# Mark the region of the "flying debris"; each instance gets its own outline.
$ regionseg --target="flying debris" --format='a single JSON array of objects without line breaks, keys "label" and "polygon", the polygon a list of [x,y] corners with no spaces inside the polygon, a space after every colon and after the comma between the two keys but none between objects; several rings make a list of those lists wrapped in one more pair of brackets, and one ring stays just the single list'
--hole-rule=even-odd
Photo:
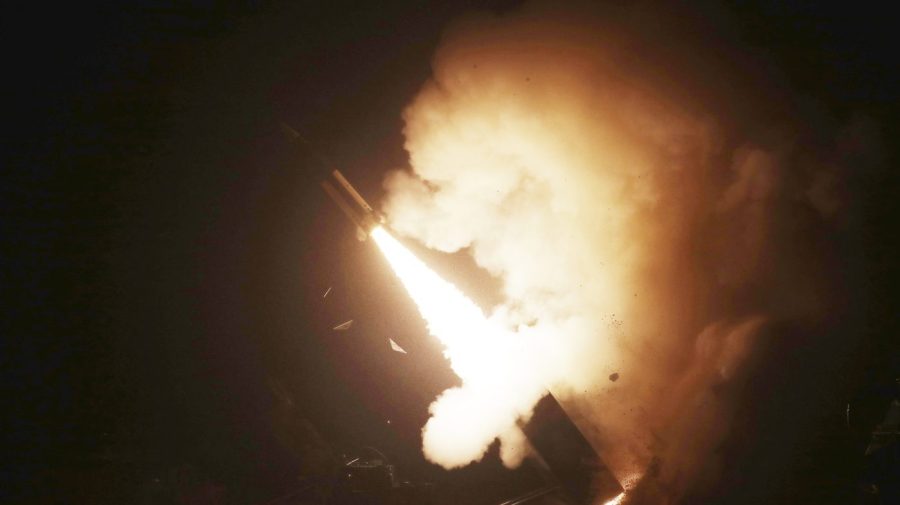
[{"label": "flying debris", "polygon": [[351,328],[352,325],[354,321],[352,319],[333,327],[334,332],[335,331],[345,331]]},{"label": "flying debris", "polygon": [[399,353],[407,354],[407,352],[400,346],[394,341],[391,339],[389,339],[390,345],[392,350]]},{"label": "flying debris", "polygon": [[320,184],[325,191],[357,228],[357,236],[361,242],[366,239],[373,229],[384,222],[384,218],[370,206],[360,194],[349,182],[340,171],[335,169],[331,172],[332,179],[324,181]]},{"label": "flying debris", "polygon": [[614,382],[618,380],[620,376],[618,372],[613,372],[615,373],[610,374],[608,378],[610,381]]},{"label": "flying debris", "polygon": [[332,290],[332,288],[330,285],[325,292],[322,297],[324,299],[329,295]]}]

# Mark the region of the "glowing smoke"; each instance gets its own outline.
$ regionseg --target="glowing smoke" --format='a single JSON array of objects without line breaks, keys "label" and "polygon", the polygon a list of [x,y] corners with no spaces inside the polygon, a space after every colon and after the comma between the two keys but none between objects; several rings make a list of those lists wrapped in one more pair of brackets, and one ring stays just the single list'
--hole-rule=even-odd
[{"label": "glowing smoke", "polygon": [[[646,472],[667,485],[667,492],[677,498],[702,476],[715,478],[714,449],[727,435],[732,408],[731,392],[750,372],[754,349],[773,321],[815,322],[830,308],[828,264],[807,237],[836,227],[847,197],[837,191],[842,173],[838,165],[799,160],[788,137],[773,146],[738,140],[711,103],[685,100],[687,84],[640,64],[639,39],[594,13],[533,5],[507,17],[471,16],[448,30],[433,61],[433,75],[403,115],[411,170],[396,171],[385,181],[389,193],[385,208],[392,228],[443,252],[467,250],[482,268],[502,280],[504,302],[486,316],[474,305],[464,308],[490,328],[452,328],[461,340],[444,344],[464,386],[445,392],[431,407],[432,416],[424,430],[424,452],[429,459],[451,469],[479,459],[498,436],[505,455],[524,453],[515,420],[526,416],[545,386],[552,387],[619,479]],[[424,314],[433,334],[446,321]],[[471,368],[461,364],[475,355],[484,360]],[[622,378],[613,384],[607,377],[616,371]]]}]

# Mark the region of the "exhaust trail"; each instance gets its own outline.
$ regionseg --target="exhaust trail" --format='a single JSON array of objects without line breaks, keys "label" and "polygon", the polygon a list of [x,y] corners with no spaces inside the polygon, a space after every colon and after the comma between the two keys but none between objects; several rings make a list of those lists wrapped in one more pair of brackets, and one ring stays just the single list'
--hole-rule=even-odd
[{"label": "exhaust trail", "polygon": [[440,277],[379,225],[370,234],[413,300],[426,323],[429,333],[440,341],[452,369],[462,380],[462,386],[445,391],[430,407],[431,417],[423,429],[423,449],[429,460],[449,468],[461,467],[482,457],[490,444],[499,437],[502,443],[501,456],[505,464],[510,467],[518,465],[526,454],[526,441],[516,421],[528,415],[532,406],[547,392],[541,383],[535,382],[528,368],[535,361],[533,339],[525,338],[502,326],[498,320],[486,317],[480,308],[455,286]]}]

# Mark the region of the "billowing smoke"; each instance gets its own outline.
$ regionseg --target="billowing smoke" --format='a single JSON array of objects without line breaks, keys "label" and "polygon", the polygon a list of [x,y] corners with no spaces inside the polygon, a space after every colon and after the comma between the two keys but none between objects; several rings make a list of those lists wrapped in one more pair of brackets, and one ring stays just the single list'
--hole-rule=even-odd
[{"label": "billowing smoke", "polygon": [[492,319],[533,345],[526,359],[516,349],[516,365],[503,370],[528,398],[524,411],[520,403],[485,399],[466,385],[443,394],[431,407],[432,418],[424,429],[424,452],[429,459],[452,469],[480,459],[498,436],[506,463],[515,464],[523,443],[514,421],[523,418],[544,387],[552,389],[621,481],[648,474],[658,482],[656,491],[676,499],[707,479],[716,479],[716,448],[727,438],[737,392],[753,373],[759,350],[779,325],[816,326],[832,312],[839,279],[832,273],[838,264],[827,241],[842,236],[851,195],[843,183],[855,126],[808,149],[805,135],[792,124],[728,117],[721,104],[760,99],[726,91],[728,78],[706,64],[702,76],[693,75],[683,49],[655,31],[665,22],[643,23],[640,12],[601,12],[536,4],[507,15],[472,15],[449,28],[433,60],[433,75],[404,113],[406,143],[411,167],[389,175],[385,208],[392,229],[442,252],[467,251],[483,269],[502,281],[504,304],[488,309]]}]

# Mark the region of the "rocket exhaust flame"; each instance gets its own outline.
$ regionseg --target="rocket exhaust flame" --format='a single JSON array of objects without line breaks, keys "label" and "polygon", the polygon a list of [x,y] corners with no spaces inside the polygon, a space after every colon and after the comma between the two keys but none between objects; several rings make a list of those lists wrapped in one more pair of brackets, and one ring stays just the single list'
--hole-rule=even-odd
[{"label": "rocket exhaust flame", "polygon": [[528,415],[532,406],[546,391],[539,383],[523,379],[530,375],[522,372],[531,364],[527,347],[533,341],[506,328],[495,318],[486,317],[480,308],[453,285],[440,277],[381,227],[377,226],[371,235],[415,303],[427,326],[429,333],[439,339],[444,347],[444,354],[454,371],[463,381],[463,386],[445,391],[429,408],[432,416],[423,430],[423,450],[429,459],[448,468],[463,466],[481,457],[490,443],[499,436],[501,443],[501,457],[507,466],[517,466],[526,454],[524,436],[516,424],[519,419]]},{"label": "rocket exhaust flame", "polygon": [[[547,392],[541,381],[542,374],[536,374],[541,340],[522,327],[514,331],[503,324],[499,315],[489,317],[456,287],[439,276],[378,225],[371,235],[415,303],[431,335],[439,339],[452,369],[463,381],[462,386],[445,391],[430,407],[431,417],[423,431],[423,450],[429,459],[446,467],[461,466],[481,457],[494,438],[500,438],[502,462],[509,467],[517,466],[531,449],[526,437],[547,461],[543,463],[564,473],[556,477],[570,496],[580,501],[592,495],[607,498],[622,489],[608,472],[601,478],[602,463],[596,462],[589,468],[581,466],[597,457],[588,442],[581,437],[577,427],[569,424],[576,433],[568,433],[552,416],[562,412],[554,399],[546,398],[537,403]],[[551,437],[537,435],[533,424],[525,424],[531,417],[540,425],[554,430]],[[561,457],[560,444],[566,447],[566,455]],[[536,403],[545,407],[532,411]]]},{"label": "rocket exhaust flame", "polygon": [[391,236],[381,227],[376,227],[371,234],[416,304],[431,334],[439,339],[445,347],[445,356],[449,359],[454,370],[461,378],[484,385],[495,384],[502,379],[502,373],[492,363],[490,348],[496,346],[495,342],[505,337],[503,329],[499,328],[486,318],[480,308],[453,285],[441,278]]}]

